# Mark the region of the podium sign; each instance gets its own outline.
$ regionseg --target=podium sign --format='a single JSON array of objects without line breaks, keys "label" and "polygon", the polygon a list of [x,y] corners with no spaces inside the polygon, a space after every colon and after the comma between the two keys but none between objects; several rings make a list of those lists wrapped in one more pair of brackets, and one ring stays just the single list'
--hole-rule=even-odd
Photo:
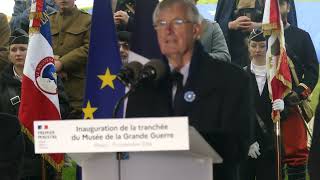
[{"label": "podium sign", "polygon": [[116,119],[82,120],[36,121],[34,123],[34,127],[35,153],[76,153],[99,152],[119,152],[142,151],[157,151],[180,150],[189,150],[189,142],[188,121],[187,117],[169,117],[165,118],[144,118]]}]

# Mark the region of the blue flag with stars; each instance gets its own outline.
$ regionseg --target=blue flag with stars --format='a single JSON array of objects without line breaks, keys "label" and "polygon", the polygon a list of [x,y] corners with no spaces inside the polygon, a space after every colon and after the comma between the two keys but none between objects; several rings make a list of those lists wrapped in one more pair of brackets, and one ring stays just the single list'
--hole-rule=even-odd
[{"label": "blue flag with stars", "polygon": [[[116,79],[116,75],[119,71],[122,65],[118,46],[111,4],[112,1],[108,0],[98,0],[94,2],[92,18],[91,32],[89,54],[87,69],[87,75],[85,97],[82,111],[83,110],[84,119],[111,118],[113,109],[116,103],[125,92],[125,87],[121,82]],[[123,111],[121,107],[118,113],[118,117],[122,117]]]}]

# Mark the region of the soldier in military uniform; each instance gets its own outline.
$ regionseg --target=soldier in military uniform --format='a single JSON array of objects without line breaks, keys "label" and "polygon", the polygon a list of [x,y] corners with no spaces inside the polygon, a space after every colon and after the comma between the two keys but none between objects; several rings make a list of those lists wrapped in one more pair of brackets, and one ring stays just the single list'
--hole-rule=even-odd
[{"label": "soldier in military uniform", "polygon": [[117,2],[116,9],[114,14],[115,24],[116,24],[117,30],[122,31],[126,30],[131,32],[133,27],[135,10],[135,4],[136,6],[135,0],[118,0]]},{"label": "soldier in military uniform", "polygon": [[70,104],[74,109],[70,118],[81,118],[82,114],[82,110],[81,109],[83,101],[86,70],[87,61],[88,57],[89,41],[91,21],[91,15],[78,9],[75,5],[75,0],[54,0],[59,7],[59,11],[50,15],[50,19],[51,27],[53,51],[55,56],[55,63],[57,72],[62,76],[66,92],[70,99]]},{"label": "soldier in military uniform", "polygon": [[6,64],[8,64],[7,60],[8,58],[8,45],[10,33],[10,29],[9,27],[7,18],[5,14],[1,13],[0,14],[0,72]]}]

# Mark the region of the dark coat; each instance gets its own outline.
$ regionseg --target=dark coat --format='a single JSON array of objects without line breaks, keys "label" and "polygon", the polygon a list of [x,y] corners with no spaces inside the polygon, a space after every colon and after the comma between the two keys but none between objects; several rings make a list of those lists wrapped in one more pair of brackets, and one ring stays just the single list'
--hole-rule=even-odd
[{"label": "dark coat", "polygon": [[[285,36],[287,53],[294,65],[300,83],[304,83],[306,85],[312,90],[314,89],[318,81],[319,69],[319,64],[315,49],[311,38],[309,33],[297,27],[291,25],[285,29],[284,34]],[[293,80],[293,90],[299,94],[305,89],[301,87],[300,88],[296,86]]]},{"label": "dark coat", "polygon": [[[13,71],[13,64],[8,64],[0,75],[0,112],[5,112],[9,114],[16,115],[18,115],[18,110],[20,102],[19,104],[13,105],[10,99],[16,96],[22,97],[21,96],[21,82],[17,79],[15,77]],[[70,107],[68,98],[65,92],[64,93],[64,88],[61,80],[58,77],[58,91],[60,110],[61,115],[62,119],[63,119],[67,118],[70,110]]]},{"label": "dark coat", "polygon": [[320,104],[318,104],[316,111],[314,122],[313,137],[311,146],[309,156],[308,168],[310,176],[310,180],[316,180],[320,179],[320,173],[319,169],[320,161]]},{"label": "dark coat", "polygon": [[253,143],[254,141],[258,141],[260,149],[261,149],[262,153],[264,153],[268,151],[271,151],[271,153],[274,153],[274,129],[273,131],[274,126],[273,121],[271,117],[272,109],[272,103],[269,94],[268,86],[268,82],[266,81],[261,95],[260,95],[255,75],[251,72],[250,68],[246,68],[246,70],[250,75],[250,77],[253,89],[254,103],[255,112],[260,118],[263,123],[262,128],[258,121],[256,116],[256,120],[254,134]]},{"label": "dark coat", "polygon": [[24,140],[21,129],[19,121],[16,116],[5,113],[0,113],[0,124],[1,122],[0,131],[0,180],[18,180],[22,169],[22,163],[24,151]]},{"label": "dark coat", "polygon": [[[228,23],[234,20],[239,16],[235,14],[236,6],[236,0],[219,0],[217,4],[216,10],[215,19],[219,24],[222,30],[226,40],[229,50],[231,57],[231,62],[241,66],[245,66],[249,64],[248,59],[249,59],[247,51],[247,43],[246,39],[249,33],[244,33],[238,30],[230,30],[228,27]],[[297,26],[297,21],[295,8],[294,1],[290,0],[291,10],[288,15],[288,20],[291,25]],[[264,4],[256,3],[256,9],[263,12]],[[252,21],[256,22],[262,22],[262,14],[260,13],[259,17]]]},{"label": "dark coat", "polygon": [[157,58],[155,59],[159,59],[162,57],[158,43],[156,32],[153,25],[152,15],[156,7],[159,2],[158,0],[137,0],[136,3],[136,12],[134,18],[133,28],[131,42],[131,49],[132,51],[150,59]]},{"label": "dark coat", "polygon": [[168,77],[163,80],[157,85],[148,84],[136,90],[133,95],[129,97],[127,109],[127,117],[152,117],[175,116],[188,116],[190,125],[195,127],[213,148],[221,155],[224,160],[223,165],[216,165],[214,169],[215,171],[214,175],[217,180],[224,179],[222,180],[234,179],[236,167],[239,161],[247,156],[248,145],[248,141],[252,127],[252,110],[253,105],[251,99],[251,91],[249,77],[244,71],[237,67],[228,63],[212,59],[210,55],[204,51],[199,42],[197,42],[194,51],[190,66],[188,79],[183,89],[183,94],[193,92],[196,98],[191,102],[185,101],[184,97],[180,97],[177,111],[173,113],[171,102],[171,95],[172,91],[169,87],[169,82]]},{"label": "dark coat", "polygon": [[[0,112],[9,114],[17,116],[18,114],[19,105],[18,96],[20,100],[21,94],[21,82],[15,78],[13,70],[13,65],[9,64],[3,71],[0,76]],[[35,155],[34,150],[34,145],[26,135],[24,137],[25,143],[24,166],[22,176],[26,176],[41,175],[41,158],[39,155]],[[60,110],[62,118],[67,117],[69,112],[69,106],[68,99],[66,95],[63,90],[63,86],[61,80],[58,79],[58,88],[59,96]],[[12,102],[18,102],[17,104],[13,105],[10,99],[14,98]]]},{"label": "dark coat", "polygon": [[134,24],[134,19],[136,8],[136,1],[134,0],[117,0],[117,2],[115,12],[120,11],[120,10],[123,11],[127,12],[127,13],[129,16],[128,24],[120,24],[117,26],[117,30],[120,31],[127,31],[132,32]]},{"label": "dark coat", "polygon": [[[255,127],[253,131],[252,144],[257,141],[259,145],[261,155],[256,159],[250,157],[246,160],[241,164],[240,169],[241,179],[246,180],[271,180],[276,179],[276,168],[274,142],[274,137],[273,122],[271,118],[272,106],[271,100],[269,96],[268,86],[268,82],[266,80],[261,96],[260,94],[255,75],[251,71],[251,69],[247,67],[243,68],[249,73],[250,77],[252,83],[253,91],[252,97],[254,98],[254,105],[256,117],[254,122]],[[257,120],[259,116],[260,120]]]}]

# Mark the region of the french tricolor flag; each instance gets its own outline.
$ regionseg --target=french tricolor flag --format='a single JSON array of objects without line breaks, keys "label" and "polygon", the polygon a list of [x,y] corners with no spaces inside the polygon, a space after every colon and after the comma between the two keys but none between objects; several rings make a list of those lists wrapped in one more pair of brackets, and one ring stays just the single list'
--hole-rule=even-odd
[{"label": "french tricolor flag", "polygon": [[[30,18],[29,40],[28,49],[23,74],[21,92],[21,102],[19,110],[19,118],[23,126],[23,130],[32,141],[34,133],[33,128],[33,122],[37,120],[57,120],[61,119],[57,89],[57,77],[54,63],[53,52],[51,44],[51,37],[49,19],[46,13],[45,0],[32,0],[32,4],[30,12]],[[59,171],[60,171],[63,164],[63,154],[46,154],[42,156],[54,167]]]}]

